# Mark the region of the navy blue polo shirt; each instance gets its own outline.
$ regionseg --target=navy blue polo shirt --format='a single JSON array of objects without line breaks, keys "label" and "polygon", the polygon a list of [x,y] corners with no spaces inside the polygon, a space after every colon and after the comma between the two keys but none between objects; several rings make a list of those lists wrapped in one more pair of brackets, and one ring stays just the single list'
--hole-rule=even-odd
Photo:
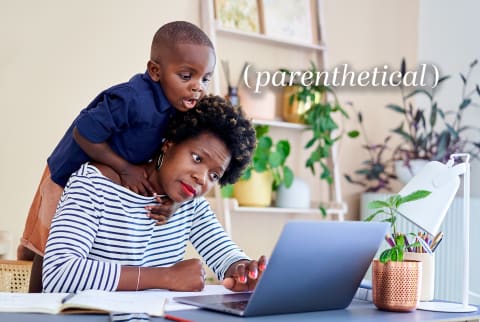
[{"label": "navy blue polo shirt", "polygon": [[112,87],[99,94],[76,118],[50,156],[47,161],[51,174],[52,180],[61,186],[65,186],[71,174],[90,158],[73,139],[73,130],[75,125],[82,136],[94,143],[101,143],[105,142],[119,155],[132,164],[140,164],[148,161],[160,147],[166,126],[171,115],[176,111],[167,100],[159,84],[153,81],[147,73],[135,75],[127,82]]}]

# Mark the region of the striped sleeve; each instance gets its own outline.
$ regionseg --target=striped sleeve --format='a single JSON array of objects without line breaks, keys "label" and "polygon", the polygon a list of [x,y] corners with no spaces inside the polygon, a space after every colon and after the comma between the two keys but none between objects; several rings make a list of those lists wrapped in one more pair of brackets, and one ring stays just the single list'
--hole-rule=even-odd
[{"label": "striped sleeve", "polygon": [[72,176],[64,191],[63,195],[52,223],[45,254],[42,275],[44,291],[49,292],[74,292],[78,290],[93,289],[112,291],[116,290],[120,276],[121,266],[116,263],[94,260],[87,258],[93,244],[99,228],[99,219],[97,211],[98,203],[95,186],[89,176],[85,175],[87,170],[87,166],[82,166],[78,172]]},{"label": "striped sleeve", "polygon": [[195,216],[190,234],[190,241],[197,251],[202,257],[206,263],[214,272],[219,280],[223,280],[226,270],[235,262],[242,260],[251,260],[230,238],[227,234],[211,209],[208,201],[203,198],[198,198],[195,211]]}]

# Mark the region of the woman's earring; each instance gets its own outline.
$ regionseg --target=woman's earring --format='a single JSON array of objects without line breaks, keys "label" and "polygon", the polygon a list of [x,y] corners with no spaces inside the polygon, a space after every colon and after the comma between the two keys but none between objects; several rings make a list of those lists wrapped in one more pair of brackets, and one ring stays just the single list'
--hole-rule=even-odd
[{"label": "woman's earring", "polygon": [[164,158],[164,154],[165,153],[161,152],[158,157],[157,159],[156,166],[155,165],[156,170],[159,170],[161,167],[163,163]]}]

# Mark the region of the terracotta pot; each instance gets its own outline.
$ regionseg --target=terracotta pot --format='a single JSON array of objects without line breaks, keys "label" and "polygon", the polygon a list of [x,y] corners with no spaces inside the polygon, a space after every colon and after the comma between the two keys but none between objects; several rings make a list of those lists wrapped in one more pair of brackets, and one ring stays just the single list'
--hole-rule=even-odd
[{"label": "terracotta pot", "polygon": [[378,309],[390,311],[407,312],[415,310],[419,301],[420,293],[420,285],[422,273],[422,262],[416,261],[406,260],[402,262],[396,262],[390,261],[384,264],[375,258],[372,267],[372,280],[373,302]]}]

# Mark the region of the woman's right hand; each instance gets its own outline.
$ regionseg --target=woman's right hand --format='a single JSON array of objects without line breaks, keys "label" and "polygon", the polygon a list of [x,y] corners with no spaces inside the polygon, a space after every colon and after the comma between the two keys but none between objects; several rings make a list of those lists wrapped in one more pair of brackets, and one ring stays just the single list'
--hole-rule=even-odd
[{"label": "woman's right hand", "polygon": [[187,259],[179,262],[170,267],[167,273],[169,276],[169,285],[168,289],[172,291],[200,291],[204,289],[205,283],[205,272],[203,268],[202,262],[198,259]]}]

